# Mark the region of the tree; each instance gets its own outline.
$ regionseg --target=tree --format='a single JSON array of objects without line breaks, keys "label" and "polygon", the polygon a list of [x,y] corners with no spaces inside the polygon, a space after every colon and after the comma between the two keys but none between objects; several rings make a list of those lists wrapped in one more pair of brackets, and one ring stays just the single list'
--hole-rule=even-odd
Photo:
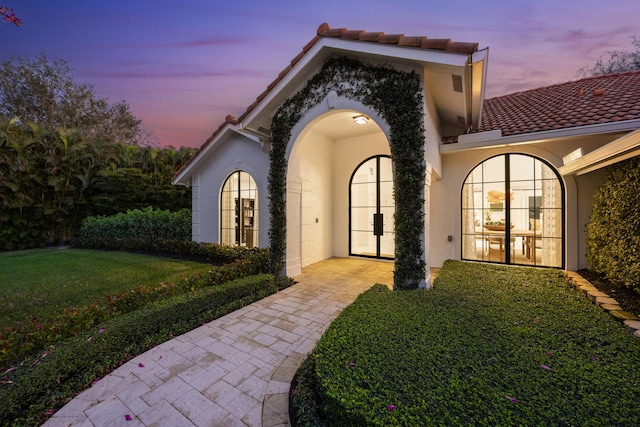
[{"label": "tree", "polygon": [[89,143],[77,129],[46,129],[33,123],[25,124],[17,120],[5,121],[0,116],[0,251],[35,247],[67,241],[87,215],[109,215],[129,210],[151,207],[163,210],[177,211],[191,206],[191,189],[171,185],[171,176],[193,155],[194,149],[156,148],[97,141]]},{"label": "tree", "polygon": [[582,77],[595,76],[636,70],[640,70],[640,37],[634,36],[631,43],[636,50],[622,50],[608,51],[605,56],[602,56],[598,59],[593,67],[584,67],[579,70],[579,75]]},{"label": "tree", "polygon": [[102,141],[112,143],[138,144],[146,138],[141,126],[141,121],[130,112],[129,107],[123,100],[115,104],[109,104],[106,99],[98,98],[92,86],[84,83],[77,83],[72,79],[70,66],[63,60],[49,61],[44,53],[32,59],[25,57],[17,57],[0,64],[0,115],[8,120],[17,117],[24,123],[32,122],[43,128],[52,129],[77,129],[88,142]]},{"label": "tree", "polygon": [[18,27],[22,25],[22,20],[16,16],[12,9],[4,6],[0,6],[0,18],[5,21]]}]

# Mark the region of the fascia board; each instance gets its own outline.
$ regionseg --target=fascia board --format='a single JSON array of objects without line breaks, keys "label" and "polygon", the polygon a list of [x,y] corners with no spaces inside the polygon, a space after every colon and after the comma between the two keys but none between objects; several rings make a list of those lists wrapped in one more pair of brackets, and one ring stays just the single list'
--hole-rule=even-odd
[{"label": "fascia board", "polygon": [[537,143],[553,139],[574,137],[606,133],[627,132],[640,128],[640,119],[592,125],[555,130],[531,133],[494,138],[494,131],[485,132],[477,134],[481,137],[483,134],[487,134],[487,139],[468,142],[461,142],[449,144],[441,144],[439,150],[441,154],[446,154],[472,150],[504,147],[517,145]]},{"label": "fascia board", "polygon": [[186,165],[172,180],[172,185],[189,185],[188,179],[191,175],[191,172],[196,169],[201,162],[208,157],[208,154],[214,151],[218,144],[231,132],[235,132],[240,133],[235,130],[235,125],[228,124],[215,135],[213,139],[206,144],[198,151],[194,155],[195,157],[190,161]]},{"label": "fascia board", "polygon": [[409,46],[405,47],[392,44],[387,44],[335,38],[326,38],[322,40],[323,46],[355,53],[375,55],[405,61],[413,61],[426,64],[429,63],[434,63],[461,67],[466,65],[469,59],[469,55],[464,53],[442,51],[431,49],[425,49]]},{"label": "fascia board", "polygon": [[561,175],[569,175],[573,174],[580,175],[587,173],[640,154],[640,129],[636,130],[613,141],[559,168],[558,171]]},{"label": "fascia board", "polygon": [[480,126],[485,95],[487,70],[488,64],[488,56],[489,50],[486,48],[481,51],[475,52],[472,56],[471,62],[472,84],[472,103],[473,121],[472,125],[476,129]]}]

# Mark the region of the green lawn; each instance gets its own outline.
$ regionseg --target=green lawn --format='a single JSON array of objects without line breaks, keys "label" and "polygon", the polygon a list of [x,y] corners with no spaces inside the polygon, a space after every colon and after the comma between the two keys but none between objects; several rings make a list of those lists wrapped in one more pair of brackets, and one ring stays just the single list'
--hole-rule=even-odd
[{"label": "green lawn", "polygon": [[154,257],[123,252],[74,249],[45,249],[0,253],[0,328],[13,325],[17,322],[29,321],[34,317],[40,320],[46,319],[65,308],[85,306],[106,297],[142,285],[155,285],[160,281],[173,282],[197,272],[205,272],[211,269],[209,265],[179,260]]}]

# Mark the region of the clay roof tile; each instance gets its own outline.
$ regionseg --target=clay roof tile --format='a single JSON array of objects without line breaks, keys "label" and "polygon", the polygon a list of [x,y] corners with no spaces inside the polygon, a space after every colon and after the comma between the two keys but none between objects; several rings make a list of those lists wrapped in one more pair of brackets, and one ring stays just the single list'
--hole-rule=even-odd
[{"label": "clay roof tile", "polygon": [[[501,129],[504,136],[535,132],[544,127],[552,129],[563,129],[587,125],[616,122],[627,120],[640,120],[640,70],[622,73],[597,76],[521,92],[485,100],[482,119],[478,132]],[[445,143],[451,143],[449,138]]]},{"label": "clay roof tile", "polygon": [[427,39],[427,37],[423,36],[405,36],[400,40],[398,44],[402,46],[406,46],[421,47],[423,42],[423,41]]},{"label": "clay roof tile", "polygon": [[360,35],[366,31],[363,30],[348,30],[343,33],[342,38],[349,39],[359,40],[360,39]]},{"label": "clay roof tile", "polygon": [[[471,53],[477,50],[478,43],[459,43],[453,42],[449,39],[429,39],[425,36],[414,36],[406,37],[402,34],[386,34],[382,32],[369,32],[362,30],[349,30],[345,28],[331,28],[327,23],[323,23],[318,26],[315,36],[305,45],[300,53],[294,57],[290,63],[267,88],[264,92],[260,94],[252,104],[248,106],[244,113],[237,118],[229,115],[219,127],[205,142],[199,150],[204,149],[227,124],[235,125],[243,121],[249,114],[286,75],[322,37],[330,37],[367,42],[372,42],[424,49],[435,49],[456,52]],[[198,156],[195,154],[183,167],[183,169]]]},{"label": "clay roof tile", "polygon": [[421,48],[428,49],[430,49],[445,50],[448,44],[451,43],[451,39],[433,39],[425,38],[421,44]]},{"label": "clay roof tile", "polygon": [[379,40],[384,34],[383,32],[364,32],[360,34],[360,39],[358,40],[365,41],[374,42],[378,42]]},{"label": "clay roof tile", "polygon": [[399,44],[400,41],[404,38],[404,34],[382,34],[379,39],[378,41],[379,43],[388,44]]}]

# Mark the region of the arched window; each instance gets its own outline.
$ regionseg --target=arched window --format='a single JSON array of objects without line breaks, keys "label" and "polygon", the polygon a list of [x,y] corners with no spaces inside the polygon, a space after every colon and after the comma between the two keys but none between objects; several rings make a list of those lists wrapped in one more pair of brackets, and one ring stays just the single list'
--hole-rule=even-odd
[{"label": "arched window", "polygon": [[462,259],[514,264],[559,267],[564,267],[564,187],[556,171],[543,160],[525,154],[506,154],[487,159],[472,170],[467,177],[462,188]]},{"label": "arched window", "polygon": [[222,244],[233,245],[242,245],[250,248],[258,245],[258,193],[256,184],[253,178],[247,173],[243,171],[235,171],[227,177],[223,185],[221,193],[220,214],[220,240]]}]

